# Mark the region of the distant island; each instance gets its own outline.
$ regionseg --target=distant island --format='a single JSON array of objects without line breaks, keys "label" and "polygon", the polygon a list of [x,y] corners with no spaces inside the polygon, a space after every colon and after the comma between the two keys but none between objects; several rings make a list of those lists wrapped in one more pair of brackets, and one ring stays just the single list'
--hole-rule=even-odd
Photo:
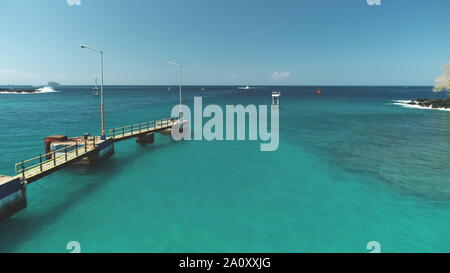
[{"label": "distant island", "polygon": [[47,86],[48,84],[48,86],[53,88],[55,87],[59,87],[62,85],[56,82],[51,81],[53,82],[48,82]]}]

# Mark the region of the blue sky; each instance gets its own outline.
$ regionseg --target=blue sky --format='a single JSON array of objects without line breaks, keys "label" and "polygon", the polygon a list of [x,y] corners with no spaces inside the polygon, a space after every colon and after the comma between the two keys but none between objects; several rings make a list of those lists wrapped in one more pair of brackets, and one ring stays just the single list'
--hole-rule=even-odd
[{"label": "blue sky", "polygon": [[123,0],[81,0],[81,5],[69,6],[66,0],[0,0],[0,84],[41,84],[52,81],[68,84],[92,84],[95,76],[99,74],[99,59],[95,52],[79,48],[80,43],[105,50],[105,84],[175,84],[177,80],[176,68],[166,63],[172,60],[184,65],[184,80],[185,84],[317,85],[431,85],[440,72],[440,66],[450,60],[450,0],[381,0],[382,6],[369,6],[366,0]]}]

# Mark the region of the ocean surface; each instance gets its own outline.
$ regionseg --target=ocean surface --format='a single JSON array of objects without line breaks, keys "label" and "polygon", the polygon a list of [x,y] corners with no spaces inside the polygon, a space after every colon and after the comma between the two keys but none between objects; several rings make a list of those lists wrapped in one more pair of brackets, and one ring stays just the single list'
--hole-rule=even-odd
[{"label": "ocean surface", "polygon": [[[192,106],[194,96],[202,96],[204,105],[271,104],[271,91],[281,91],[279,150],[272,152],[260,152],[260,141],[173,141],[169,136],[157,135],[154,144],[143,146],[136,143],[133,139],[115,144],[115,155],[101,164],[94,166],[73,166],[57,172],[28,186],[28,207],[0,223],[0,252],[70,252],[66,247],[69,241],[79,241],[82,252],[370,252],[366,247],[369,241],[379,241],[382,252],[450,252],[450,112],[402,107],[393,103],[398,100],[446,96],[432,92],[432,87],[321,87],[322,95],[315,94],[316,87],[258,87],[252,90],[241,90],[231,87],[195,86],[188,86],[183,89],[183,101]],[[100,135],[99,99],[91,95],[91,86],[63,86],[54,88],[57,92],[34,94],[0,94],[0,174],[13,175],[14,163],[44,153],[44,137],[54,134],[77,136],[87,133]],[[174,85],[169,92],[167,86],[106,86],[105,91],[106,127],[111,128],[170,116],[171,108],[178,103],[178,90]]]}]

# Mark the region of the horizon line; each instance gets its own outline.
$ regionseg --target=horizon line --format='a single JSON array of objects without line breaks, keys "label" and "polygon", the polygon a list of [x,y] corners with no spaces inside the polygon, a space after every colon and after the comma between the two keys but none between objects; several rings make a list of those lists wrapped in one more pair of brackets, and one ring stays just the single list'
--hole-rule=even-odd
[{"label": "horizon line", "polygon": [[[411,85],[405,84],[306,84],[302,85],[296,84],[289,85],[283,84],[285,85],[278,85],[271,84],[267,85],[247,85],[253,87],[267,87],[271,86],[278,87],[290,87],[294,86],[303,87],[337,86],[357,86],[366,87],[375,86],[373,87],[380,86],[378,87],[386,86],[419,87],[432,87],[435,85],[427,85],[415,84]],[[102,86],[157,86],[178,87],[178,84],[105,84]],[[232,87],[237,86],[248,86],[245,84],[185,84],[181,86],[230,86]],[[0,84],[0,86],[30,86],[35,87],[46,86],[50,86],[47,84],[38,85],[28,84]],[[94,86],[94,84],[58,84],[61,86]]]}]

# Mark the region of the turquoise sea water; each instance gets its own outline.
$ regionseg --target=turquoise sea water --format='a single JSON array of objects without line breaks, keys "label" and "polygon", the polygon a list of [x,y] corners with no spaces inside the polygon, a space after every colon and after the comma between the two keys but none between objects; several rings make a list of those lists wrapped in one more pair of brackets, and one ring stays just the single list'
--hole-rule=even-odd
[{"label": "turquoise sea water", "polygon": [[[70,241],[79,241],[82,252],[368,252],[366,246],[369,241],[379,241],[382,252],[450,252],[450,112],[404,108],[393,104],[393,100],[443,96],[432,92],[430,87],[323,87],[321,96],[314,94],[315,87],[261,87],[255,90],[240,91],[233,87],[206,87],[206,92],[192,86],[183,91],[184,102],[192,104],[194,96],[203,95],[203,104],[271,104],[271,91],[282,91],[280,114],[280,148],[274,152],[259,152],[259,141],[172,141],[168,136],[156,135],[155,144],[142,146],[131,140],[116,144],[114,156],[100,165],[88,167],[73,166],[53,174],[28,186],[28,208],[0,223],[0,252],[68,252],[65,245]],[[56,87],[61,92],[29,95],[0,95],[0,174],[12,174],[14,163],[43,153],[43,137],[53,134],[81,135],[86,132],[99,134],[98,98],[90,96],[90,87]],[[107,128],[167,117],[179,98],[175,86],[169,92],[166,87],[108,86],[105,90]]]}]

